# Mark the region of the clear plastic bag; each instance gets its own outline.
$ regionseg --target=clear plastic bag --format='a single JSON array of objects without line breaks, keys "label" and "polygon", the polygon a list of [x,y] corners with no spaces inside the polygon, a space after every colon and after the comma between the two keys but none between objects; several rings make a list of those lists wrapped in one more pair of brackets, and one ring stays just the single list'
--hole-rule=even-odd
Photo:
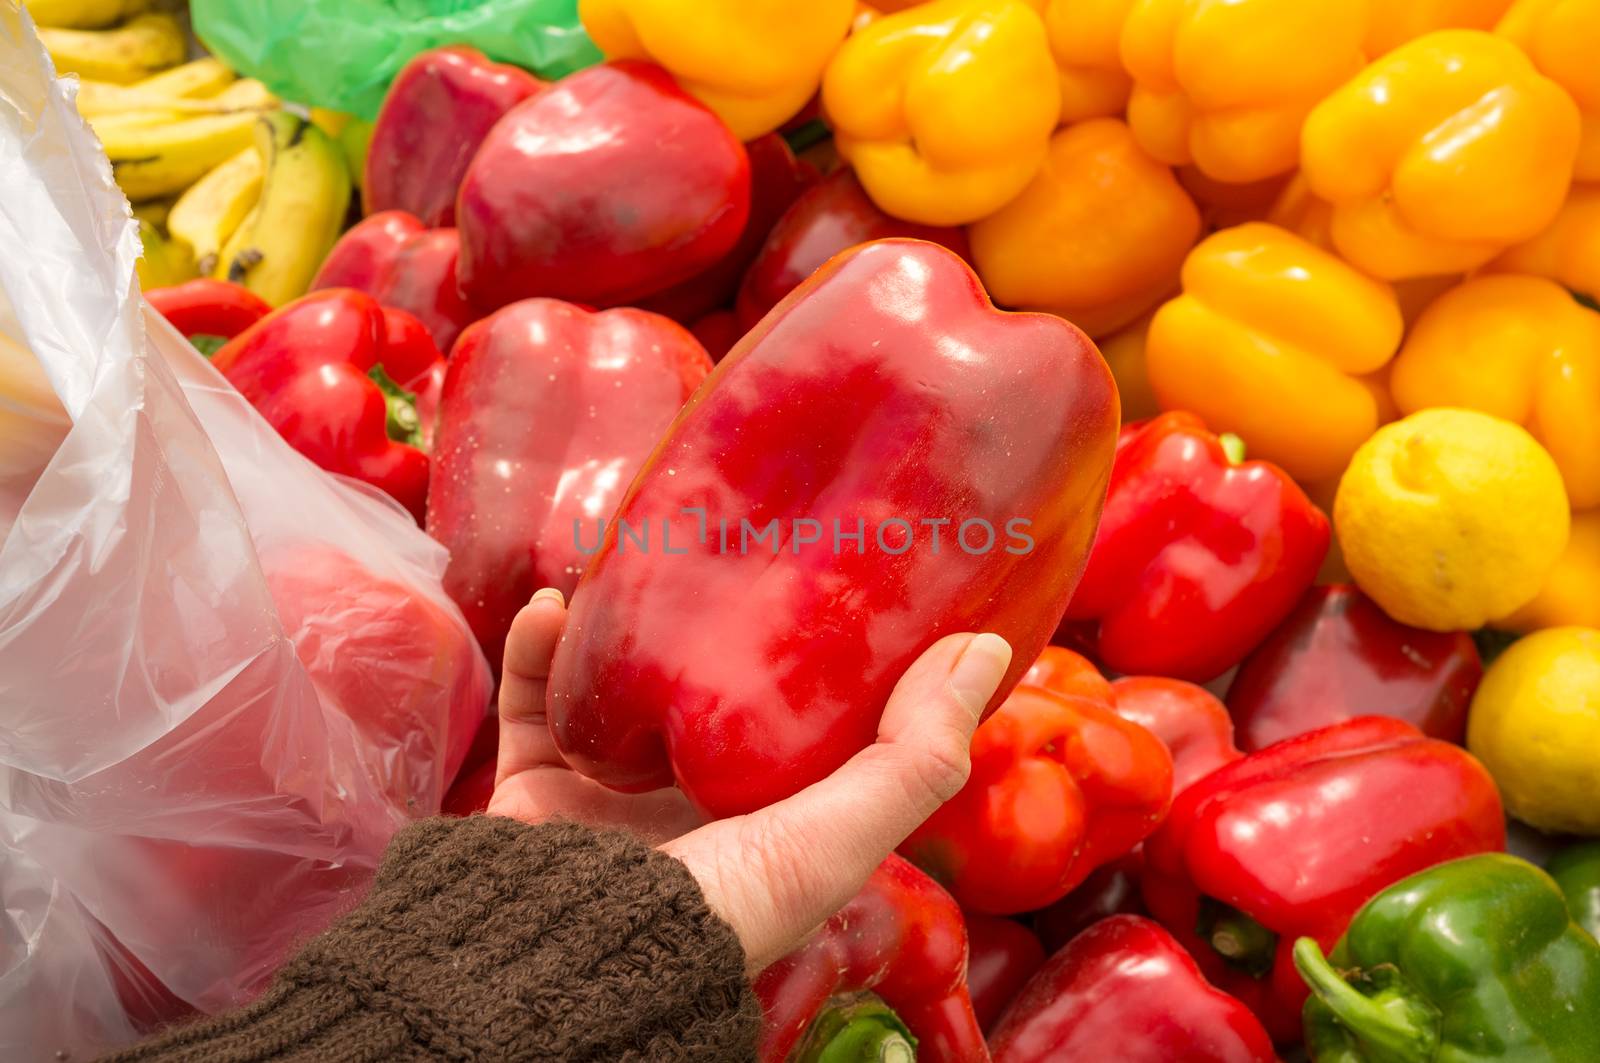
[{"label": "clear plastic bag", "polygon": [[[439,585],[445,555],[395,503],[361,485],[328,476],[290,448],[199,354],[142,303],[133,274],[138,236],[104,157],[18,9],[0,3],[0,536],[0,877],[7,892],[0,927],[0,1059],[49,1059],[58,1048],[32,1011],[47,998],[64,1014],[94,1015],[108,1040],[188,1010],[220,1011],[257,992],[288,949],[353,902],[393,832],[408,819],[435,812],[490,704],[491,674],[463,619]],[[103,1012],[108,986],[124,1013],[121,1027]]]}]

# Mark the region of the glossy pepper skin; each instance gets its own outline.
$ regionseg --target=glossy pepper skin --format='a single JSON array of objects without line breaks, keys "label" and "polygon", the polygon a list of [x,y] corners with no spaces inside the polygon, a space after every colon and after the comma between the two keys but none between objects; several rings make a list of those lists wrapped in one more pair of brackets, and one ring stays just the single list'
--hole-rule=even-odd
[{"label": "glossy pepper skin", "polygon": [[1133,85],[1121,62],[1120,47],[1123,25],[1136,0],[1045,0],[1042,12],[1051,49],[1058,69],[1061,100],[1060,122],[1066,126],[1091,118],[1122,115]]},{"label": "glossy pepper skin", "polygon": [[512,304],[467,329],[458,343],[443,385],[426,528],[452,554],[444,576],[445,591],[458,603],[490,660],[499,662],[512,619],[536,589],[553,586],[570,596],[600,535],[599,522],[608,518],[661,435],[712,368],[708,355],[685,329],[661,316],[628,307],[593,313],[557,300],[535,299]]},{"label": "glossy pepper skin", "polygon": [[1130,126],[1147,153],[1172,166],[1192,164],[1216,180],[1243,184],[1289,172],[1298,164],[1301,124],[1317,102],[1360,69],[1368,3],[1348,0],[1237,0],[1231,3],[1209,3],[1190,0],[1138,0],[1128,15],[1121,37],[1121,59],[1135,82],[1127,113]]},{"label": "glossy pepper skin", "polygon": [[1400,720],[1364,716],[1281,742],[1214,772],[1179,795],[1164,825],[1146,842],[1143,897],[1151,913],[1189,949],[1213,984],[1247,1003],[1280,1043],[1299,1040],[1299,1016],[1307,993],[1290,959],[1297,937],[1311,937],[1330,948],[1357,909],[1375,893],[1408,874],[1458,856],[1504,849],[1504,812],[1495,785],[1481,764],[1459,747],[1428,738]]},{"label": "glossy pepper skin", "polygon": [[383,308],[369,296],[348,288],[310,294],[291,302],[236,337],[214,355],[213,364],[293,447],[324,469],[359,479],[390,494],[421,522],[429,473],[427,446],[445,372],[445,362],[420,322],[402,311]]},{"label": "glossy pepper skin", "polygon": [[999,211],[969,226],[974,262],[992,297],[1003,305],[1060,314],[1097,338],[1118,330],[1156,305],[1177,286],[1179,271],[1201,230],[1200,213],[1169,167],[1151,158],[1138,146],[1127,126],[1117,118],[1100,118],[1068,127],[1053,135],[1044,163],[1026,190]]},{"label": "glossy pepper skin", "polygon": [[414,216],[397,209],[371,215],[348,230],[333,247],[313,281],[311,291],[349,287],[367,293],[386,306],[406,311],[422,322],[441,351],[448,354],[463,329],[481,315],[461,296],[456,277],[460,246],[457,229],[428,229]]},{"label": "glossy pepper skin", "polygon": [[458,189],[472,159],[495,123],[517,104],[542,90],[544,83],[520,68],[492,62],[475,48],[452,46],[417,53],[400,71],[391,84],[374,125],[364,167],[363,202],[367,215],[398,209],[416,216],[426,228],[452,227]]},{"label": "glossy pepper skin", "polygon": [[1083,579],[1067,611],[1063,637],[1092,646],[1091,655],[1114,671],[1206,682],[1240,661],[1291,609],[1314,578],[1330,543],[1328,520],[1283,471],[1264,461],[1232,462],[1220,440],[1193,414],[1174,412],[1123,427],[1106,507]]},{"label": "glossy pepper skin", "polygon": [[1390,384],[1397,404],[1407,414],[1438,405],[1474,409],[1525,426],[1555,459],[1574,510],[1600,506],[1600,314],[1576,302],[1564,288],[1545,278],[1500,273],[1470,279],[1432,302],[1414,325],[1394,365]]},{"label": "glossy pepper skin", "polygon": [[[758,809],[819,780],[873,740],[881,709],[898,677],[922,650],[944,634],[981,629],[1005,636],[1017,655],[990,708],[997,708],[1044,644],[1077,580],[1104,495],[1118,415],[1112,380],[1087,338],[1060,318],[995,312],[971,271],[948,250],[917,241],[880,241],[832,259],[744,337],[688,405],[643,468],[616,514],[635,530],[629,542],[612,522],[573,597],[569,623],[556,654],[548,699],[553,735],[569,765],[615,789],[641,790],[676,782],[701,810],[719,816]],[[637,549],[637,531],[649,519],[655,550]],[[670,529],[676,556],[664,556],[663,520]]]},{"label": "glossy pepper skin", "polygon": [[1102,680],[1098,698],[1061,696],[1037,687],[1019,686],[995,714],[981,725],[971,746],[972,773],[965,787],[908,837],[898,850],[945,885],[965,909],[992,914],[1013,914],[1042,908],[1062,898],[1100,865],[1127,853],[1157,827],[1172,797],[1172,758],[1158,738],[1114,712],[1110,684]]},{"label": "glossy pepper skin", "polygon": [[1600,944],[1573,921],[1556,883],[1536,866],[1506,854],[1481,854],[1441,864],[1396,883],[1363,905],[1328,958],[1313,938],[1302,938],[1293,958],[1315,995],[1305,1004],[1306,1041],[1318,1063],[1427,1063],[1437,1060],[1515,1060],[1521,1063],[1585,1063],[1600,1057],[1600,1027],[1594,1004],[1600,997]]},{"label": "glossy pepper skin", "polygon": [[1040,167],[1060,112],[1057,75],[1043,21],[1027,0],[935,0],[876,20],[850,36],[831,61],[822,85],[823,107],[835,132],[835,148],[854,168],[869,196],[884,212],[904,220],[933,225],[960,225],[988,215],[1022,192]]},{"label": "glossy pepper skin", "polygon": [[1545,277],[1592,298],[1600,294],[1600,185],[1574,185],[1565,203],[1549,226],[1530,240],[1509,249],[1489,265],[1488,270],[1530,274]]},{"label": "glossy pepper skin", "polygon": [[1352,454],[1379,426],[1379,404],[1363,377],[1380,371],[1399,349],[1404,325],[1395,292],[1287,230],[1262,223],[1249,223],[1208,236],[1189,255],[1182,268],[1183,294],[1162,306],[1153,318],[1146,342],[1146,367],[1153,390],[1164,408],[1193,410],[1217,430],[1240,434],[1251,453],[1276,463],[1298,479],[1309,483],[1340,475]]},{"label": "glossy pepper skin", "polygon": [[853,0],[808,0],[803,5],[784,0],[579,0],[579,14],[589,35],[608,57],[651,60],[668,70],[686,91],[712,110],[745,142],[775,130],[802,109],[817,90],[825,66],[848,32],[857,7]]},{"label": "glossy pepper skin", "polygon": [[1576,843],[1556,853],[1547,863],[1547,869],[1563,892],[1573,920],[1595,937],[1600,940],[1600,840]]},{"label": "glossy pepper skin", "polygon": [[1272,1063],[1276,1058],[1268,1033],[1244,1005],[1210,985],[1178,942],[1158,924],[1134,915],[1117,915],[1093,925],[1056,953],[1015,999],[989,1041],[995,1063],[1043,1063],[1066,1060],[1114,1059],[1121,1063]]},{"label": "glossy pepper skin", "polygon": [[1046,960],[1045,948],[1028,927],[1012,919],[970,912],[964,914],[968,934],[969,952],[966,981],[975,1015],[986,1033],[993,1027],[1008,1004]]},{"label": "glossy pepper skin", "polygon": [[1431,737],[1458,744],[1464,741],[1468,709],[1484,670],[1472,636],[1465,632],[1432,632],[1398,623],[1351,584],[1309,588],[1293,611],[1241,665],[1226,695],[1242,748],[1252,752],[1288,738],[1363,715],[1382,715],[1405,721]]},{"label": "glossy pepper skin", "polygon": [[1580,181],[1600,181],[1600,65],[1595,62],[1595,42],[1600,39],[1600,8],[1583,0],[1516,0],[1495,28],[1496,33],[1514,42],[1531,58],[1538,70],[1565,89],[1581,109],[1581,133],[1574,175]]},{"label": "glossy pepper skin", "polygon": [[174,286],[152,289],[144,293],[146,301],[184,336],[191,339],[230,340],[272,312],[270,305],[242,285],[210,278],[198,278]]},{"label": "glossy pepper skin", "polygon": [[735,310],[742,328],[750,329],[780,301],[833,256],[859,244],[886,238],[920,239],[940,244],[966,259],[971,258],[965,229],[919,225],[890,217],[873,204],[853,172],[846,167],[829,175],[800,195],[770,231],[740,284]]},{"label": "glossy pepper skin", "polygon": [[1394,279],[1463,272],[1481,265],[1509,246],[1531,238],[1552,221],[1569,189],[1578,152],[1579,112],[1571,97],[1556,83],[1538,73],[1530,59],[1511,42],[1483,31],[1439,30],[1399,46],[1325,97],[1306,120],[1302,138],[1301,169],[1315,195],[1333,205],[1331,237],[1343,258],[1375,277]]},{"label": "glossy pepper skin", "polygon": [[468,300],[488,311],[526,297],[548,296],[601,307],[627,303],[663,290],[713,265],[735,245],[747,221],[750,196],[750,165],[743,146],[714,114],[683,92],[661,68],[633,59],[605,63],[570,75],[510,110],[491,131],[470,164],[457,200],[457,223],[461,233],[460,286]]},{"label": "glossy pepper skin", "polygon": [[932,879],[893,854],[873,874],[865,886],[802,947],[763,971],[753,986],[763,1008],[763,1029],[757,1052],[759,1063],[784,1063],[828,1001],[834,995],[870,991],[887,1003],[916,1037],[920,1063],[986,1063],[988,1055],[965,983],[968,949],[966,930],[958,906]]}]

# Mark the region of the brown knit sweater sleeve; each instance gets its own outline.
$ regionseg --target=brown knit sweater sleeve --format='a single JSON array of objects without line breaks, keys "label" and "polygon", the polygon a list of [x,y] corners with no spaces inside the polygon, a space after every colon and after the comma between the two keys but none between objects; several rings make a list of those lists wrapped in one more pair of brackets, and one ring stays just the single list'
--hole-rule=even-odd
[{"label": "brown knit sweater sleeve", "polygon": [[623,832],[596,832],[567,822],[530,826],[506,818],[477,816],[461,820],[431,819],[408,826],[391,843],[368,899],[293,957],[258,1001],[240,1010],[165,1033],[109,1059],[120,1061],[239,1063],[250,1061],[362,1061],[438,1059],[605,1061],[746,1061],[754,1059],[760,1012],[744,974],[744,955],[733,931],[709,910],[687,868]]}]

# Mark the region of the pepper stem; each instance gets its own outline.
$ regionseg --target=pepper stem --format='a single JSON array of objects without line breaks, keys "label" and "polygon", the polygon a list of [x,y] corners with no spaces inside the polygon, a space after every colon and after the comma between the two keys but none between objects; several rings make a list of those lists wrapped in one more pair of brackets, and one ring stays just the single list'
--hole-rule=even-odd
[{"label": "pepper stem", "polygon": [[387,406],[387,435],[391,440],[417,447],[422,445],[421,420],[416,408],[417,396],[397,384],[380,364],[372,366],[367,375],[377,384],[384,395]]},{"label": "pepper stem", "polygon": [[1258,979],[1266,977],[1274,967],[1279,936],[1248,915],[1219,901],[1206,897],[1202,901],[1196,932],[1230,965]]},{"label": "pepper stem", "polygon": [[1228,460],[1233,465],[1239,465],[1245,460],[1246,452],[1246,447],[1242,438],[1234,433],[1225,433],[1219,436],[1219,441]]},{"label": "pepper stem", "polygon": [[812,1024],[804,1042],[791,1058],[794,1063],[917,1063],[916,1040],[894,1011],[873,994],[864,993],[835,1000]]},{"label": "pepper stem", "polygon": [[1371,1058],[1391,1063],[1424,1063],[1435,1058],[1438,1045],[1438,1012],[1428,1004],[1391,986],[1370,997],[1358,990],[1330,965],[1316,941],[1307,936],[1296,940],[1293,953],[1296,969],[1317,998],[1331,1011],[1338,1023],[1371,1052]]}]

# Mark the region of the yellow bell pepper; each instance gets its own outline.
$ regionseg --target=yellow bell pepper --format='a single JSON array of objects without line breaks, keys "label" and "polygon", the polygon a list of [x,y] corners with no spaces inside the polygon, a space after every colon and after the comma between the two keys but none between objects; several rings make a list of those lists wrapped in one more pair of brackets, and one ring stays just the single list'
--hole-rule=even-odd
[{"label": "yellow bell pepper", "polygon": [[1200,232],[1200,215],[1168,167],[1145,155],[1121,120],[1101,117],[1067,127],[1052,137],[1045,163],[1023,193],[994,214],[971,225],[968,232],[974,263],[992,298],[1004,306],[1052,312],[1067,318],[1092,336],[1105,336],[1145,313],[1176,288],[1179,269]]},{"label": "yellow bell pepper", "polygon": [[1529,55],[1539,71],[1559,84],[1575,99],[1582,114],[1582,131],[1575,173],[1579,180],[1600,180],[1600,5],[1593,0],[1517,0],[1496,28],[1498,33],[1513,41]]},{"label": "yellow bell pepper", "polygon": [[1124,23],[1136,0],[1047,0],[1043,10],[1051,48],[1058,68],[1062,101],[1061,122],[1070,123],[1095,117],[1119,115],[1124,111],[1132,88],[1132,79],[1123,67],[1120,56],[1120,42]]},{"label": "yellow bell pepper", "polygon": [[1183,294],[1158,309],[1147,336],[1146,360],[1150,382],[1163,408],[1194,410],[1215,430],[1239,434],[1252,454],[1275,462],[1304,482],[1322,481],[1338,474],[1380,423],[1380,406],[1364,377],[1380,372],[1399,347],[1403,326],[1394,291],[1288,231],[1263,223],[1249,223],[1208,236],[1191,252],[1182,269]]},{"label": "yellow bell pepper", "polygon": [[1439,297],[1418,319],[1396,360],[1391,385],[1397,403],[1407,414],[1427,407],[1447,406],[1474,409],[1523,425],[1550,453],[1561,472],[1572,507],[1581,510],[1600,505],[1600,314],[1579,305],[1563,287],[1540,277],[1492,273],[1471,279]]},{"label": "yellow bell pepper", "polygon": [[1301,124],[1316,102],[1360,69],[1368,0],[1137,0],[1124,25],[1120,48],[1123,63],[1135,81],[1127,118],[1142,147],[1159,160],[1175,166],[1193,163],[1216,180],[1245,183],[1292,171],[1298,160]]},{"label": "yellow bell pepper", "polygon": [[579,15],[588,34],[608,57],[648,59],[667,69],[685,90],[718,114],[741,140],[749,140],[775,129],[801,110],[816,91],[825,66],[846,36],[856,12],[855,0],[809,0],[801,5],[785,0],[579,0]]},{"label": "yellow bell pepper", "polygon": [[1376,58],[1406,42],[1438,29],[1457,28],[1492,30],[1513,0],[1389,0],[1372,4],[1365,42],[1365,50],[1369,58]]},{"label": "yellow bell pepper", "polygon": [[1146,314],[1114,334],[1097,342],[1103,357],[1112,373],[1119,392],[1122,420],[1125,424],[1155,416],[1162,411],[1149,381],[1146,357],[1146,343],[1153,312]]},{"label": "yellow bell pepper", "polygon": [[1343,257],[1370,274],[1389,279],[1468,271],[1483,264],[1509,246],[1531,238],[1552,221],[1568,193],[1578,146],[1579,114],[1575,102],[1559,85],[1537,72],[1528,57],[1506,39],[1475,30],[1442,30],[1420,37],[1383,56],[1317,105],[1306,122],[1302,139],[1302,171],[1314,195],[1333,204],[1332,238]]},{"label": "yellow bell pepper", "polygon": [[1490,625],[1508,631],[1529,632],[1554,627],[1577,625],[1600,628],[1600,509],[1573,514],[1568,543],[1537,597],[1509,616]]},{"label": "yellow bell pepper", "polygon": [[1593,297],[1600,296],[1600,185],[1575,185],[1557,217],[1548,228],[1528,242],[1513,247],[1491,263],[1490,268],[1497,271],[1518,272],[1541,276]]},{"label": "yellow bell pepper", "polygon": [[834,129],[837,150],[853,167],[869,197],[887,214],[914,222],[945,226],[969,223],[996,211],[1023,191],[1041,166],[1061,107],[1056,72],[1041,16],[1025,0],[935,0],[876,20],[850,37],[835,55],[823,79],[823,107]]},{"label": "yellow bell pepper", "polygon": [[1207,230],[1226,228],[1246,222],[1266,220],[1295,175],[1285,174],[1249,183],[1233,183],[1217,181],[1191,165],[1178,168],[1175,172],[1178,180],[1200,209],[1203,224]]}]

